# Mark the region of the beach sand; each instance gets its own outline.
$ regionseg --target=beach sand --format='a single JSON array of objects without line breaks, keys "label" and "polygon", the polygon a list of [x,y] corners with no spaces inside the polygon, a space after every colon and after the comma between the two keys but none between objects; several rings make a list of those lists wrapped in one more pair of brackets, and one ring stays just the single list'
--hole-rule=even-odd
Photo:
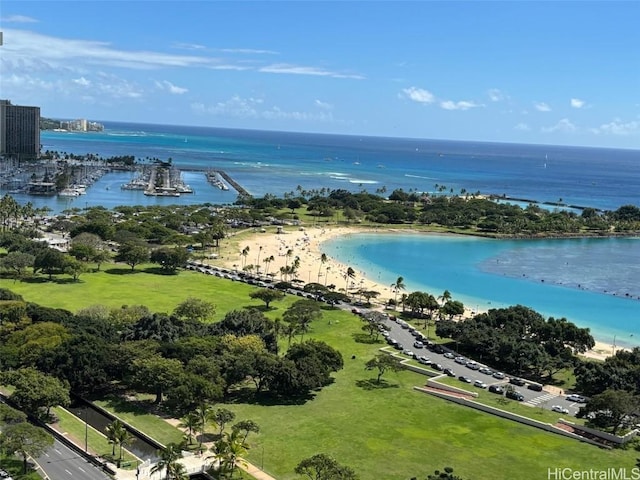
[{"label": "beach sand", "polygon": [[[335,285],[335,291],[344,292],[347,287],[349,293],[362,289],[380,292],[379,298],[371,301],[375,308],[383,309],[387,301],[396,295],[391,285],[384,285],[367,278],[364,271],[356,271],[355,278],[349,280],[345,276],[348,266],[328,256],[325,263],[320,262],[323,252],[322,243],[332,239],[358,233],[370,233],[385,234],[376,229],[360,227],[325,226],[319,227],[306,227],[284,226],[278,234],[276,228],[270,228],[263,232],[258,231],[238,242],[237,251],[228,251],[217,263],[231,269],[241,269],[243,265],[259,265],[261,274],[276,273],[275,279],[280,279],[280,267],[292,264],[296,257],[299,261],[299,265],[297,278],[306,283],[316,282],[325,285]],[[595,347],[582,356],[589,358],[603,360],[622,348],[607,343],[596,341]],[[477,313],[469,308],[465,308],[465,319]],[[246,257],[241,254],[246,247],[250,248]],[[267,263],[263,260],[272,256],[273,260]]]}]

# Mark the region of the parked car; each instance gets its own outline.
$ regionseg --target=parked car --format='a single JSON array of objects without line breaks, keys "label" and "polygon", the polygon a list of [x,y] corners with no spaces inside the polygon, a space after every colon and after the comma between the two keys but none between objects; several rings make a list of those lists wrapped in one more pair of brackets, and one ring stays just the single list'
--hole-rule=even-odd
[{"label": "parked car", "polygon": [[423,356],[419,356],[417,360],[418,360],[418,362],[424,365],[430,365],[430,361],[429,357]]},{"label": "parked car", "polygon": [[480,369],[480,366],[474,361],[470,361],[466,363],[466,367],[472,370],[476,371]]},{"label": "parked car", "polygon": [[504,393],[504,389],[499,385],[490,385],[488,389],[489,392],[502,395]]},{"label": "parked car", "polygon": [[499,379],[501,380],[505,378],[505,375],[503,373],[499,372],[494,372],[492,376],[497,379]]},{"label": "parked car", "polygon": [[508,390],[506,393],[506,397],[515,400],[519,401],[523,401],[524,400],[524,396],[519,392],[514,390]]},{"label": "parked car", "polygon": [[509,379],[509,383],[515,385],[520,386],[524,386],[526,383],[523,379],[516,377],[512,377]]},{"label": "parked car", "polygon": [[459,357],[455,357],[454,361],[459,364],[464,365],[468,364],[467,363],[467,361],[464,357],[458,356]]},{"label": "parked car", "polygon": [[456,377],[455,372],[451,371],[453,370],[449,368],[445,368],[443,372],[449,376],[452,377]]},{"label": "parked car", "polygon": [[451,352],[446,352],[445,354],[444,352],[444,357],[447,358],[451,359],[455,358],[455,355]]},{"label": "parked car", "polygon": [[490,369],[486,367],[481,367],[479,370],[479,372],[487,375],[493,375],[494,372]]},{"label": "parked car", "polygon": [[569,410],[567,408],[557,405],[555,405],[551,407],[552,412],[556,412],[564,414],[569,414]]},{"label": "parked car", "polygon": [[586,403],[586,398],[580,395],[576,394],[571,394],[566,397],[567,400],[572,402],[579,403]]},{"label": "parked car", "polygon": [[413,345],[415,348],[422,349],[424,346],[424,344],[420,341],[415,341]]},{"label": "parked car", "polygon": [[409,349],[405,349],[404,348],[403,353],[408,356],[413,356],[413,352]]},{"label": "parked car", "polygon": [[487,388],[487,384],[481,381],[481,380],[477,380],[474,382],[474,386],[480,388],[484,389]]},{"label": "parked car", "polygon": [[430,367],[438,371],[443,371],[444,369],[444,368],[441,364],[433,362]]},{"label": "parked car", "polygon": [[527,387],[529,389],[533,391],[538,391],[538,392],[543,390],[543,386],[541,384],[533,383],[529,383]]},{"label": "parked car", "polygon": [[472,383],[472,379],[463,375],[462,375],[458,377],[459,380],[465,383]]}]

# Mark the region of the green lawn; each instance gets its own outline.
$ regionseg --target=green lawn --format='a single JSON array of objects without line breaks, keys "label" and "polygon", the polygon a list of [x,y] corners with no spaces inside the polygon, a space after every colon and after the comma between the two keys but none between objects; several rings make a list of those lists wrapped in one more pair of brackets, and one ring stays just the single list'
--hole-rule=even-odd
[{"label": "green lawn", "polygon": [[[579,469],[635,466],[636,452],[622,450],[608,451],[447,402],[413,390],[413,385],[424,385],[426,377],[411,372],[385,373],[381,386],[374,385],[375,372],[365,371],[364,365],[384,344],[355,343],[353,334],[360,334],[361,321],[350,313],[326,310],[324,318],[313,323],[311,336],[324,340],[342,352],[346,367],[335,375],[335,382],[318,392],[312,401],[296,405],[262,405],[254,403],[235,403],[227,406],[236,412],[238,419],[254,419],[261,427],[261,434],[248,438],[252,446],[247,459],[264,469],[280,480],[295,479],[293,469],[301,459],[321,452],[333,455],[338,461],[355,469],[362,479],[407,479],[413,476],[423,477],[437,469],[452,465],[460,476],[477,480],[492,479],[547,478],[547,468],[568,467]],[[153,311],[169,311],[189,295],[214,302],[218,307],[216,318],[221,318],[226,310],[261,304],[247,297],[252,287],[197,273],[183,272],[175,276],[160,276],[140,272],[133,274],[100,273],[83,275],[81,283],[56,284],[52,283],[26,284],[3,280],[0,285],[22,294],[29,301],[72,310],[99,303],[114,306],[125,304],[145,304]],[[158,417],[147,425],[144,414],[118,412],[127,408],[112,406],[117,415],[139,427],[164,444],[173,433],[162,433]],[[269,316],[280,316],[287,305],[299,297],[288,297],[284,302],[276,303]]]},{"label": "green lawn", "polygon": [[111,398],[93,402],[109,411],[125,422],[144,432],[149,436],[164,445],[171,443],[180,443],[183,438],[183,432],[177,428],[171,425],[163,419],[155,415],[150,414],[133,404],[116,398]]},{"label": "green lawn", "polygon": [[[214,319],[221,319],[228,310],[251,305],[258,307],[265,305],[259,300],[252,300],[247,295],[256,288],[243,283],[227,281],[214,276],[191,271],[180,271],[177,275],[145,274],[145,268],[154,268],[150,264],[136,267],[133,272],[126,266],[110,264],[103,267],[103,271],[95,273],[86,273],[81,276],[79,282],[47,282],[43,276],[28,282],[17,282],[7,279],[0,279],[0,287],[8,289],[20,294],[28,301],[52,307],[67,309],[73,312],[92,305],[100,304],[115,308],[124,305],[142,304],[147,306],[153,312],[170,312],[180,303],[189,297],[194,297],[209,301],[216,305],[216,314]],[[272,302],[270,315],[281,315],[290,303],[300,298],[289,295],[283,302]],[[68,280],[69,276],[60,276],[64,280]]]}]

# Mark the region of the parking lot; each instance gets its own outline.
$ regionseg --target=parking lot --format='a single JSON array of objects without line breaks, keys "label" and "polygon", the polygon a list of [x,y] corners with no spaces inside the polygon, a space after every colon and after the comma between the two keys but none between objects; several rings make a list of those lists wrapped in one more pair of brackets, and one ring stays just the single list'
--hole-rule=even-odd
[{"label": "parking lot", "polygon": [[467,377],[470,383],[460,381],[460,387],[468,390],[481,389],[473,385],[476,381],[487,389],[493,385],[499,385],[503,387],[511,383],[523,398],[522,403],[534,407],[545,408],[551,410],[554,406],[558,413],[575,416],[584,402],[573,401],[566,396],[546,390],[537,383],[511,376],[505,372],[496,372],[488,367],[476,361],[462,357],[456,351],[440,346],[430,345],[425,337],[405,322],[388,318],[383,323],[388,333],[386,333],[387,343],[408,357],[412,357],[433,369],[454,378]]}]

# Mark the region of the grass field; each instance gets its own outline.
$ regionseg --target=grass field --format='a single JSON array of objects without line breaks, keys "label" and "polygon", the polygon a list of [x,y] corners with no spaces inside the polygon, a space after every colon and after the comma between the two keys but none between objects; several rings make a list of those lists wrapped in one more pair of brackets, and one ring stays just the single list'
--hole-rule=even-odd
[{"label": "grass field", "polygon": [[[422,478],[436,470],[451,465],[460,476],[476,480],[547,478],[547,468],[564,467],[579,469],[635,466],[637,452],[620,450],[608,451],[469,409],[414,391],[412,386],[424,384],[425,377],[411,372],[386,373],[380,386],[373,384],[374,372],[365,371],[364,365],[382,345],[355,343],[353,334],[360,333],[360,320],[352,314],[340,311],[325,311],[324,318],[314,323],[311,336],[322,339],[342,352],[346,367],[335,375],[335,382],[318,392],[313,400],[299,405],[261,405],[253,403],[235,403],[227,407],[237,412],[237,419],[252,419],[261,426],[261,434],[250,437],[251,449],[247,459],[281,480],[297,478],[292,471],[301,459],[321,452],[333,455],[339,462],[351,466],[363,480]],[[181,301],[190,296],[206,299],[218,305],[217,318],[221,318],[226,310],[261,304],[248,298],[251,287],[192,272],[182,272],[176,276],[159,276],[141,272],[129,275],[114,271],[83,275],[79,284],[32,283],[26,284],[3,280],[0,285],[21,294],[29,301],[73,310],[99,303],[112,306],[145,304],[153,311],[170,311]],[[296,297],[277,303],[268,316],[279,316]]]}]

